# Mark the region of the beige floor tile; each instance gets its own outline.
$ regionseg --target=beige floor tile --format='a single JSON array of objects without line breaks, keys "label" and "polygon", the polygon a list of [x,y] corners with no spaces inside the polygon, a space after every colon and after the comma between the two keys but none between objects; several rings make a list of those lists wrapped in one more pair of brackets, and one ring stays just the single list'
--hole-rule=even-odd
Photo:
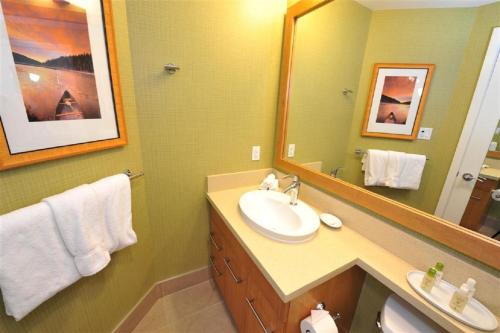
[{"label": "beige floor tile", "polygon": [[230,316],[227,312],[220,296],[212,280],[207,281],[164,297],[159,299],[148,313],[142,320],[133,332],[136,333],[154,333],[165,332],[169,333],[198,332],[208,333],[212,332],[223,333],[237,332],[232,323]]},{"label": "beige floor tile", "polygon": [[222,300],[212,280],[210,280],[199,284],[164,297],[158,301],[163,306],[165,318],[166,318],[167,322],[178,321],[185,317],[189,316],[194,313],[196,313],[212,305],[221,302]]},{"label": "beige floor tile", "polygon": [[169,333],[237,333],[237,330],[233,324],[227,311],[223,303],[217,303],[199,312],[186,317],[167,326],[165,328],[162,332]]},{"label": "beige floor tile", "polygon": [[144,317],[140,322],[136,328],[134,329],[133,333],[142,333],[151,332],[158,328],[165,327],[167,324],[165,317],[163,305],[158,300]]}]

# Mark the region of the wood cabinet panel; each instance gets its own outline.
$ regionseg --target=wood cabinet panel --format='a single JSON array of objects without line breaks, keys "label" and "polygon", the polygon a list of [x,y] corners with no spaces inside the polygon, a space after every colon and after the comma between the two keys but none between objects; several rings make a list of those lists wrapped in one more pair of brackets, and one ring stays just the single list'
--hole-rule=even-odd
[{"label": "wood cabinet panel", "polygon": [[220,257],[215,257],[217,256],[210,255],[209,259],[211,267],[212,277],[216,284],[219,289],[220,290],[224,290],[225,282],[225,278],[224,271],[221,265],[220,266],[221,262]]},{"label": "wood cabinet panel", "polygon": [[498,185],[498,181],[488,179],[484,181],[477,181],[471,195],[463,216],[461,220],[460,225],[471,230],[478,231],[487,215],[489,207],[492,201],[491,196],[491,191],[495,190]]},{"label": "wood cabinet panel", "polygon": [[235,324],[240,332],[244,332],[245,322],[245,308],[246,304],[245,300],[251,265],[251,260],[241,248],[233,246],[229,243],[223,259],[226,271],[224,295],[226,295],[226,304],[233,317]]},{"label": "wood cabinet panel", "polygon": [[216,212],[212,207],[210,226],[210,257],[213,264],[212,269],[213,277],[240,333],[248,333],[271,332],[275,333],[288,332],[300,332],[300,321],[308,316],[317,303],[324,302],[331,313],[341,312],[342,318],[336,322],[340,332],[348,332],[350,327],[366,272],[356,266],[305,293],[288,303],[284,303],[264,276]]},{"label": "wood cabinet panel", "polygon": [[[221,292],[225,288],[226,276],[227,274],[223,262],[224,252],[226,245],[220,229],[220,225],[217,223],[216,216],[211,214],[210,224],[209,239],[210,254],[209,261],[211,268],[212,275],[213,279]],[[226,297],[224,293],[221,293],[225,301]]]},{"label": "wood cabinet panel", "polygon": [[[289,303],[283,303],[273,288],[261,273],[257,266],[254,265],[249,278],[247,294],[247,301],[246,321],[249,322],[246,332],[253,332],[249,329],[254,327],[259,322],[259,318],[264,325],[268,332],[284,332],[285,326],[287,320]],[[257,332],[264,331],[260,324],[257,326],[260,328]],[[251,304],[247,304],[250,300]],[[254,311],[251,310],[253,306]]]},{"label": "wood cabinet panel", "polygon": [[341,316],[336,322],[340,333],[349,332],[366,274],[361,268],[355,266],[336,276],[302,295],[291,301],[289,312],[286,332],[300,332],[299,326],[302,319],[310,315],[310,310],[314,308],[318,303],[324,302],[327,309],[333,315],[340,312]]}]

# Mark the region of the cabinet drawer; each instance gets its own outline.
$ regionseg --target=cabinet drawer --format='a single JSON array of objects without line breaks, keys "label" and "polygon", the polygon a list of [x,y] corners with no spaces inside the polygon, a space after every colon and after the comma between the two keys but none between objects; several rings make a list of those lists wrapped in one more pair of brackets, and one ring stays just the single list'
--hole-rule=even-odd
[{"label": "cabinet drawer", "polygon": [[226,304],[238,329],[238,331],[243,332],[245,331],[245,298],[247,291],[249,275],[249,268],[251,263],[247,259],[246,254],[240,247],[233,247],[230,242],[224,253],[223,261],[226,269],[224,284],[225,289],[224,290]]},{"label": "cabinet drawer", "polygon": [[489,193],[491,190],[495,190],[496,189],[498,185],[498,181],[493,180],[489,179],[485,179],[487,180],[481,181],[477,180],[475,185],[474,190],[477,190],[487,192]]},{"label": "cabinet drawer", "polygon": [[261,332],[274,333],[283,332],[285,327],[286,317],[284,318],[280,315],[281,309],[275,308],[261,290],[254,288],[251,281],[247,289],[251,289],[245,298],[245,333],[256,333]]},{"label": "cabinet drawer", "polygon": [[[219,256],[210,255],[209,258],[209,263],[211,267],[212,276],[217,286],[221,292],[224,290],[225,284],[225,271],[222,266],[221,257]],[[224,298],[224,293],[223,295],[222,295]]]},{"label": "cabinet drawer", "polygon": [[247,291],[247,295],[245,300],[246,304],[246,328],[245,332],[273,332],[275,333],[284,331],[285,324],[287,320],[289,303],[283,303],[272,287],[265,278],[257,267],[253,265],[249,278]]},{"label": "cabinet drawer", "polygon": [[218,217],[217,213],[215,213],[212,208],[211,212],[210,223],[209,239],[208,239],[213,256],[218,253],[223,251],[225,246],[226,241],[224,238],[220,223],[215,217]]}]

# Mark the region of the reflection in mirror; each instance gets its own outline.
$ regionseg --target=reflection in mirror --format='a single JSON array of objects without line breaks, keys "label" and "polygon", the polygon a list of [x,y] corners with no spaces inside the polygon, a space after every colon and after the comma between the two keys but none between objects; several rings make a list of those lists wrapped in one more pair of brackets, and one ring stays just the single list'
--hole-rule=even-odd
[{"label": "reflection in mirror", "polygon": [[[445,219],[491,237],[499,238],[500,222],[500,204],[493,195],[499,186],[500,172],[500,161],[486,156],[493,140],[497,140],[496,128],[500,113],[498,101],[478,111],[483,122],[471,125],[471,140],[460,139],[469,109],[489,41],[494,27],[500,25],[500,15],[491,14],[500,12],[500,2],[476,7],[448,8],[378,9],[364,6],[369,1],[335,0],[297,19],[295,26],[287,120],[287,132],[283,158],[296,161],[306,167],[343,180]],[[427,64],[436,66],[432,80],[424,81],[428,91],[427,100],[422,99],[422,89],[414,88],[408,96],[402,96],[397,89],[386,89],[382,80],[378,91],[380,104],[393,103],[405,118],[411,118],[412,96],[422,103],[420,124],[415,121],[414,128],[419,135],[415,140],[403,140],[397,137],[368,137],[361,134],[371,91],[375,65],[388,63],[410,65]],[[383,151],[381,182],[368,187],[362,167],[365,154],[370,150]],[[460,166],[460,181],[447,183],[459,141],[470,141],[468,146],[463,147],[463,162]],[[414,186],[387,185],[388,172],[410,179]],[[418,170],[418,162],[424,165],[420,176]],[[368,159],[373,167],[377,156]],[[388,151],[404,153],[395,154]]]},{"label": "reflection in mirror", "polygon": [[499,121],[492,140],[489,147],[487,157],[490,158],[496,159],[500,159],[500,145],[499,147],[500,141],[500,121]]}]

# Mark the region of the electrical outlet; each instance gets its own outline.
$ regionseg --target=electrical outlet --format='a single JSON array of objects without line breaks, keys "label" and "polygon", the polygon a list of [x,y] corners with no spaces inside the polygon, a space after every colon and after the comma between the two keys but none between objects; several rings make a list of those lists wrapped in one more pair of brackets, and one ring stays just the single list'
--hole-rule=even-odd
[{"label": "electrical outlet", "polygon": [[421,127],[423,128],[420,128],[417,138],[423,140],[430,140],[432,135],[433,128],[427,128]]},{"label": "electrical outlet", "polygon": [[253,161],[257,161],[260,160],[260,146],[253,146],[252,149],[252,159]]},{"label": "electrical outlet", "polygon": [[295,144],[289,144],[288,147],[288,157],[294,157],[295,153]]}]

